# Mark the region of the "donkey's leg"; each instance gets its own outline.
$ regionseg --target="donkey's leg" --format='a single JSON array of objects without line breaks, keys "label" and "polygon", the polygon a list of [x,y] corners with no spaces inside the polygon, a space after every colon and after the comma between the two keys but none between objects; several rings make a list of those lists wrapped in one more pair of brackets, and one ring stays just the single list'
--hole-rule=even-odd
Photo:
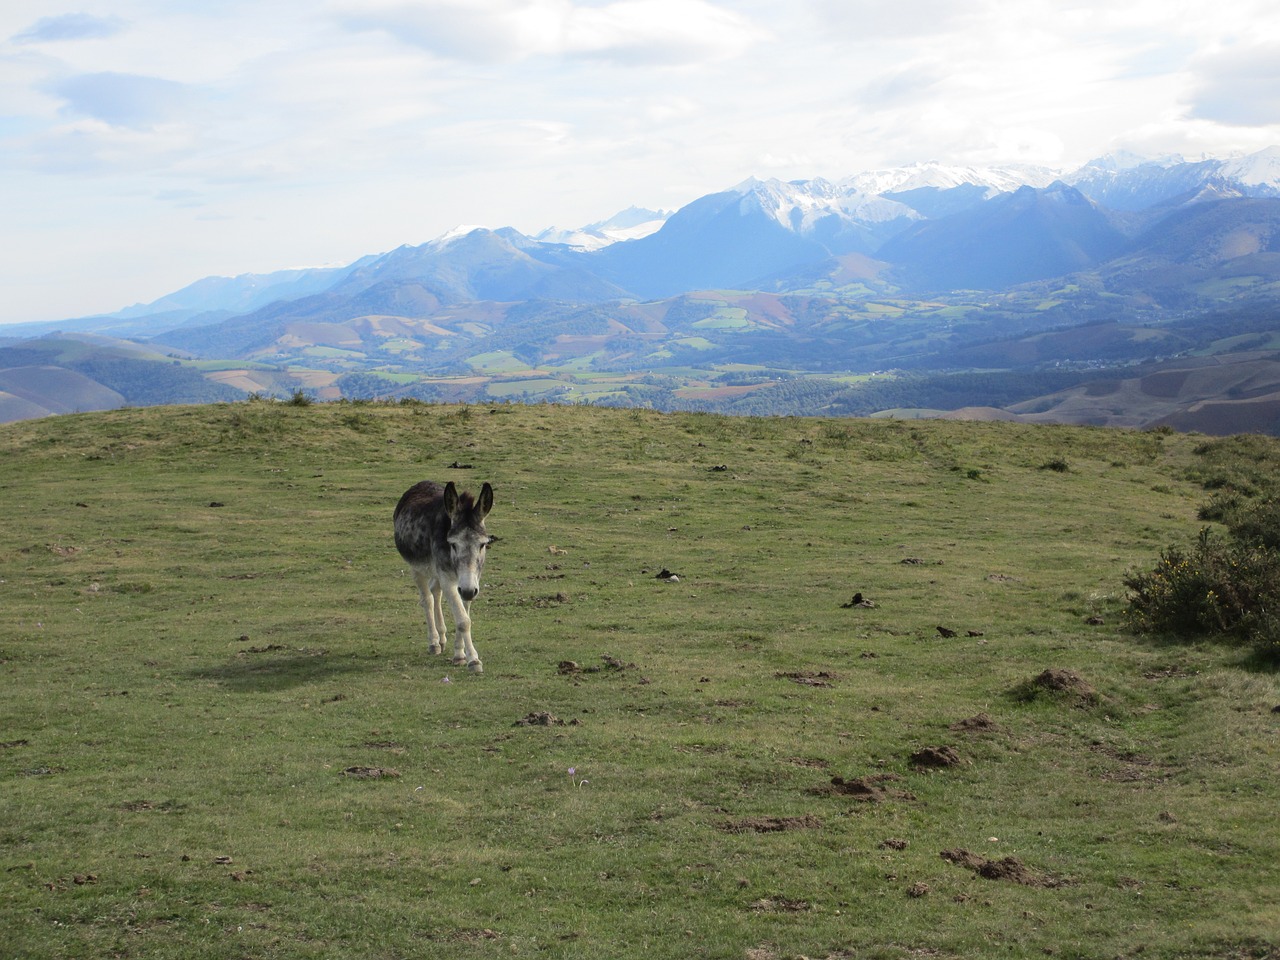
[{"label": "donkey's leg", "polygon": [[430,609],[429,618],[432,628],[432,639],[430,652],[436,654],[443,653],[448,641],[446,621],[443,606],[442,589],[438,578],[432,577],[429,584],[430,598]]},{"label": "donkey's leg", "polygon": [[453,662],[460,665],[465,662],[472,673],[483,673],[483,664],[473,644],[471,634],[471,619],[469,611],[470,603],[463,600],[456,585],[451,585],[445,589],[445,595],[450,604],[455,622],[455,630]]},{"label": "donkey's leg", "polygon": [[426,619],[429,643],[429,653],[438,654],[443,651],[444,636],[441,627],[443,619],[439,612],[439,590],[433,578],[423,571],[414,569],[413,574],[420,593],[420,603]]}]

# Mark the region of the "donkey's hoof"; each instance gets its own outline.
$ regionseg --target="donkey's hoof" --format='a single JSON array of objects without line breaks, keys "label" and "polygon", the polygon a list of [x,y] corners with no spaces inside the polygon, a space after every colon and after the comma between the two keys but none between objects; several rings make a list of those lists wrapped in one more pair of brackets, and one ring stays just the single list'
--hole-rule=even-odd
[{"label": "donkey's hoof", "polygon": [[443,646],[439,644],[431,644],[428,649],[430,654],[435,655],[440,655],[443,651]]},{"label": "donkey's hoof", "polygon": [[456,666],[461,666],[467,663],[466,658],[462,656],[455,655],[452,659],[452,664]]},{"label": "donkey's hoof", "polygon": [[483,663],[478,659],[467,664],[469,672],[477,674],[483,673]]}]

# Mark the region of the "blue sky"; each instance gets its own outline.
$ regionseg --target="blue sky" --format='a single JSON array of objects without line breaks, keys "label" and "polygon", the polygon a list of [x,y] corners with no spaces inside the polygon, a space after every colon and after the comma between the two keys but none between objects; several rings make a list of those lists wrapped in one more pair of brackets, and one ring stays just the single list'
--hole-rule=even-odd
[{"label": "blue sky", "polygon": [[836,179],[865,170],[926,160],[973,164],[1019,161],[1067,169],[1114,150],[1220,156],[1280,144],[1280,16],[1271,0],[962,0],[253,0],[67,0],[6,0],[0,7],[0,322],[69,318],[151,300],[201,277],[350,262],[360,256],[432,239],[459,224],[508,225],[529,233],[596,222],[632,204],[670,209],[753,176]]}]

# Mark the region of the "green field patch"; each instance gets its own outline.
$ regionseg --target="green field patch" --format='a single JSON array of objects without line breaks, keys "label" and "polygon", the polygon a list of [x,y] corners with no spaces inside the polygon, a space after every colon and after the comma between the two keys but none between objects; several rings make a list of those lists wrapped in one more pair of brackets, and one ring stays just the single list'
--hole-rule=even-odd
[{"label": "green field patch", "polygon": [[738,307],[726,306],[720,308],[711,316],[693,323],[693,327],[699,329],[718,329],[722,330],[746,328],[751,325],[747,309]]},{"label": "green field patch", "polygon": [[874,301],[865,303],[862,306],[863,313],[873,316],[883,316],[892,317],[902,315],[905,311],[902,306],[895,304]]},{"label": "green field patch", "polygon": [[576,375],[582,375],[592,370],[595,364],[603,358],[604,354],[600,352],[595,352],[574,357],[562,359],[556,363],[555,369]]},{"label": "green field patch", "polygon": [[[673,341],[673,344],[687,349],[700,350],[716,349],[717,344],[705,338],[697,337],[682,337]],[[650,355],[656,357],[662,354],[659,352]]]},{"label": "green field patch", "polygon": [[519,380],[503,380],[490,382],[486,389],[487,394],[494,397],[510,397],[524,394],[539,395],[554,391],[562,391],[566,389],[573,389],[573,385],[562,380],[543,377]]},{"label": "green field patch", "polygon": [[362,360],[366,359],[367,355],[360,351],[322,346],[310,346],[298,351],[298,355],[311,358],[328,360],[337,359]]},{"label": "green field patch", "polygon": [[678,388],[674,391],[676,396],[686,399],[723,400],[743,396],[767,387],[772,384],[751,384],[749,385],[703,386],[690,386]]},{"label": "green field patch", "polygon": [[1209,299],[1232,299],[1239,296],[1243,292],[1267,282],[1262,276],[1238,276],[1236,277],[1220,278],[1196,284],[1192,288],[1199,296]]},{"label": "green field patch", "polygon": [[470,356],[465,362],[475,370],[491,374],[500,373],[510,373],[528,369],[528,363],[516,357],[508,351],[493,351]]},{"label": "green field patch", "polygon": [[379,345],[381,350],[385,352],[395,354],[414,353],[419,352],[426,348],[425,344],[413,339],[400,337],[383,340]]},{"label": "green field patch", "polygon": [[189,361],[182,361],[183,365],[192,367],[203,372],[215,372],[229,370],[277,370],[276,365],[250,361],[218,360],[191,360]]},{"label": "green field patch", "polygon": [[1280,331],[1262,331],[1264,332],[1245,334],[1214,341],[1201,351],[1196,351],[1197,355],[1208,356],[1239,351],[1268,350],[1280,349]]}]

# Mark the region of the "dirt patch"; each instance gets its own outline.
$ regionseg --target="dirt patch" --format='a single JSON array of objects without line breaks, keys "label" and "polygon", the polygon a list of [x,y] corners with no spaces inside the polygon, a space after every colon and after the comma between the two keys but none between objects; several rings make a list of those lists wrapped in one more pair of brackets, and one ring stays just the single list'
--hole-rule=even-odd
[{"label": "dirt patch", "polygon": [[571,602],[571,597],[562,591],[553,594],[530,597],[521,597],[514,600],[516,605],[529,605],[539,609],[543,609]]},{"label": "dirt patch", "polygon": [[357,766],[351,766],[342,771],[342,775],[355,779],[392,779],[400,777],[400,772],[392,768]]},{"label": "dirt patch", "polygon": [[513,726],[554,726],[579,725],[579,720],[575,719],[568,721],[563,720],[546,711],[535,711],[516,721]]},{"label": "dirt patch", "polygon": [[795,766],[817,769],[828,769],[831,765],[829,761],[819,758],[790,757],[783,758],[782,762]]},{"label": "dirt patch", "polygon": [[1093,686],[1072,670],[1050,667],[1036,677],[1017,686],[1013,692],[1017,699],[1030,701],[1045,697],[1083,707],[1095,706],[1100,702],[1100,698]]},{"label": "dirt patch", "polygon": [[782,897],[769,897],[752,902],[749,907],[753,912],[762,913],[795,913],[809,911],[812,907],[807,901]]},{"label": "dirt patch", "polygon": [[1093,752],[1103,755],[1116,762],[1119,766],[1101,773],[1100,778],[1106,782],[1131,783],[1146,781],[1160,781],[1164,779],[1159,769],[1159,765],[1153,759],[1131,751],[1125,751],[1103,744],[1095,744],[1090,747]]},{"label": "dirt patch", "polygon": [[940,769],[959,766],[964,763],[956,750],[949,746],[943,745],[941,746],[925,747],[912,753],[909,758],[909,762],[915,767]]},{"label": "dirt patch", "polygon": [[971,717],[956,722],[950,725],[948,729],[953,732],[969,733],[1000,732],[1002,728],[984,711]]},{"label": "dirt patch", "polygon": [[[268,644],[259,646],[251,646],[239,652],[239,655],[250,654],[259,654],[289,650],[287,646],[279,644]],[[242,640],[247,638],[241,637]]]},{"label": "dirt patch", "polygon": [[864,802],[876,803],[891,800],[900,800],[915,801],[917,797],[909,792],[887,788],[884,784],[900,781],[903,778],[896,774],[886,773],[851,779],[847,779],[840,776],[833,777],[828,785],[816,788],[810,792],[818,795],[839,796],[848,797]]},{"label": "dirt patch", "polygon": [[1014,576],[1000,573],[995,573],[987,576],[985,579],[990,582],[999,583],[1021,583],[1020,579]]},{"label": "dirt patch", "polygon": [[909,845],[909,841],[899,838],[887,838],[879,844],[880,849],[885,849],[898,851],[905,850]]},{"label": "dirt patch", "polygon": [[1031,870],[1016,857],[1008,857],[997,860],[989,859],[965,849],[958,848],[953,850],[943,850],[940,855],[944,860],[969,870],[986,879],[999,880],[1035,887],[1054,887],[1062,885],[1060,881],[1048,875],[1037,873]]},{"label": "dirt patch", "polygon": [[606,672],[618,672],[637,669],[637,665],[633,662],[626,662],[616,657],[609,655],[602,655],[600,665],[596,665],[584,667],[575,661],[569,660],[560,661],[557,666],[557,672],[562,675],[569,676]]},{"label": "dirt patch", "polygon": [[822,826],[821,819],[811,814],[798,817],[749,817],[726,821],[719,824],[719,829],[729,833],[757,833],[780,832],[798,829],[816,829]]},{"label": "dirt patch", "polygon": [[1150,681],[1160,681],[1174,679],[1184,679],[1193,677],[1197,675],[1197,671],[1175,666],[1170,666],[1149,671],[1143,673],[1143,678]]},{"label": "dirt patch", "polygon": [[164,813],[168,813],[185,809],[185,805],[169,800],[158,802],[146,800],[138,800],[121,803],[119,809],[129,812],[148,812],[152,811]]},{"label": "dirt patch", "polygon": [[791,680],[792,682],[807,686],[826,688],[833,687],[836,675],[827,671],[796,671],[794,672],[779,672],[774,675],[779,678]]}]

